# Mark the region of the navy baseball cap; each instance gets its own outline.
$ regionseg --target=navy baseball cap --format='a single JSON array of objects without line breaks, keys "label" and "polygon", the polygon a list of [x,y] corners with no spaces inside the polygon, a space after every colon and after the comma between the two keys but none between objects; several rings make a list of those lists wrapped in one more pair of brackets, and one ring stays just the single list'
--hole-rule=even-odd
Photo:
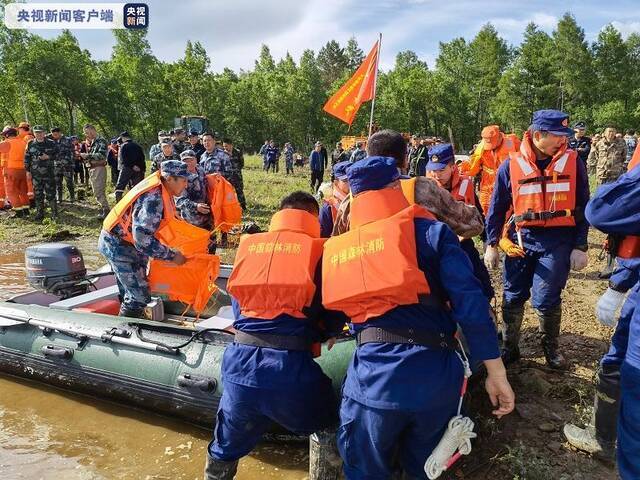
[{"label": "navy baseball cap", "polygon": [[560,111],[547,109],[534,112],[532,122],[532,127],[534,131],[545,131],[554,135],[563,136],[572,136],[574,132],[568,125],[568,114]]},{"label": "navy baseball cap", "polygon": [[187,164],[179,160],[167,160],[161,163],[161,172],[162,176],[171,176],[189,178],[190,174],[189,175]]},{"label": "navy baseball cap", "polygon": [[338,163],[333,166],[332,172],[335,179],[343,181],[348,181],[347,169],[353,164],[349,161],[344,161]]},{"label": "navy baseball cap", "polygon": [[353,163],[347,170],[347,176],[352,194],[355,195],[364,191],[375,190],[379,190],[385,187],[390,183],[398,179],[400,175],[396,165],[396,159],[389,157],[375,156],[371,156]]},{"label": "navy baseball cap", "polygon": [[189,132],[189,136],[198,136],[199,134],[196,130],[192,130]]},{"label": "navy baseball cap", "polygon": [[444,143],[435,145],[428,149],[428,162],[426,165],[426,171],[436,171],[444,169],[449,164],[455,161],[455,156],[452,145],[448,143]]}]

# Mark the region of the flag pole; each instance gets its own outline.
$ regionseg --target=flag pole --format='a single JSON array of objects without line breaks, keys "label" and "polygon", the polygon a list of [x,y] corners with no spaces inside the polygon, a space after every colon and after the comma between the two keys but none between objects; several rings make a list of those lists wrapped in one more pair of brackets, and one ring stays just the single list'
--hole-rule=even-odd
[{"label": "flag pole", "polygon": [[381,47],[382,37],[382,33],[379,33],[378,48],[377,56],[376,61],[376,68],[375,72],[374,81],[373,95],[371,107],[369,127],[369,132],[368,137],[372,136],[373,121],[375,102],[377,90],[377,82],[379,62]]}]

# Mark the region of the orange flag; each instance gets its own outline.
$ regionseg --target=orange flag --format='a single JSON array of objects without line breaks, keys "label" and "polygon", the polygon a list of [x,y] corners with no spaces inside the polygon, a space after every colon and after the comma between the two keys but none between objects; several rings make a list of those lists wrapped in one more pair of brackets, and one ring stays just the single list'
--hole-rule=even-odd
[{"label": "orange flag", "polygon": [[630,161],[628,167],[628,171],[629,171],[636,167],[640,165],[640,144],[638,144]]},{"label": "orange flag", "polygon": [[378,65],[379,42],[376,42],[372,49],[363,62],[353,75],[326,103],[322,109],[328,113],[336,117],[349,125],[351,125],[362,103],[373,99],[375,92],[375,84]]}]

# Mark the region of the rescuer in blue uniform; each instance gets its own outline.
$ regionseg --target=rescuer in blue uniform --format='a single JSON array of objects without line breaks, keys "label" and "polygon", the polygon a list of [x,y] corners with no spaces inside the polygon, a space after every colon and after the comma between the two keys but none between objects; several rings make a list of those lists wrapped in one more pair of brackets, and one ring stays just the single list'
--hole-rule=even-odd
[{"label": "rescuer in blue uniform", "polygon": [[[331,442],[337,418],[337,404],[331,381],[312,358],[312,344],[334,337],[342,331],[347,319],[341,313],[328,311],[321,305],[321,267],[322,243],[318,218],[318,204],[314,197],[304,192],[294,192],[282,200],[280,210],[272,217],[269,232],[244,236],[240,242],[228,288],[233,298],[235,341],[225,349],[221,371],[224,390],[219,406],[213,441],[209,444],[205,480],[231,480],[235,475],[240,458],[250,453],[274,421],[297,435],[319,434]],[[263,276],[265,262],[269,263],[269,272]]]},{"label": "rescuer in blue uniform", "polygon": [[[391,479],[396,460],[409,478],[426,478],[423,470],[425,462],[442,437],[449,421],[457,412],[464,370],[462,363],[454,351],[453,335],[459,323],[468,340],[471,352],[477,360],[483,360],[489,372],[486,387],[498,417],[508,414],[514,407],[514,397],[501,360],[494,324],[489,315],[489,305],[467,257],[453,232],[444,224],[435,220],[415,216],[409,225],[414,225],[415,234],[407,238],[404,260],[412,256],[411,247],[416,254],[409,266],[421,283],[428,282],[431,292],[423,301],[397,303],[394,295],[387,299],[390,309],[380,315],[367,318],[363,321],[353,319],[371,314],[372,307],[367,305],[381,300],[380,296],[367,297],[359,304],[360,293],[349,299],[350,305],[343,310],[351,319],[351,331],[357,338],[358,347],[349,368],[344,385],[337,438],[346,477],[350,479]],[[353,199],[350,232],[330,238],[325,245],[323,265],[323,302],[327,308],[340,308],[340,289],[363,272],[384,281],[376,271],[397,270],[382,257],[382,264],[373,253],[374,249],[395,259],[396,245],[392,245],[394,216],[387,200],[421,211],[421,207],[410,207],[399,188],[399,175],[395,159],[388,157],[369,157],[353,164],[347,171]],[[352,249],[330,255],[331,248],[339,247],[360,224],[361,219],[358,209],[363,208],[390,228],[386,230],[376,228],[375,234],[383,237],[378,241],[357,247],[353,254],[358,261],[351,261]],[[399,295],[413,287],[409,282],[401,282],[390,286]],[[383,195],[382,203],[368,204],[367,195],[371,193]],[[341,285],[329,295],[326,288],[337,283]]]},{"label": "rescuer in blue uniform", "polygon": [[539,316],[542,346],[547,363],[551,368],[566,369],[566,361],[557,348],[561,319],[561,294],[566,284],[570,269],[581,270],[587,265],[587,240],[588,224],[584,218],[584,210],[589,198],[589,188],[585,165],[572,150],[567,149],[567,139],[573,132],[567,125],[568,115],[556,110],[541,110],[534,113],[531,127],[525,132],[520,151],[513,153],[499,167],[487,219],[487,249],[485,253],[485,263],[488,268],[497,269],[499,262],[497,245],[502,235],[508,212],[514,210],[513,221],[519,229],[519,234],[510,229],[510,239],[524,250],[524,256],[504,257],[504,287],[502,311],[503,325],[502,357],[506,364],[520,359],[518,346],[525,302],[532,296],[532,305]]},{"label": "rescuer in blue uniform", "polygon": [[[624,305],[608,352],[601,361],[601,368],[615,372],[619,367],[620,375],[620,409],[617,427],[617,460],[620,477],[624,480],[640,479],[640,404],[637,400],[640,396],[640,309],[636,308],[640,297],[640,283],[636,282]],[[640,236],[640,169],[635,168],[622,176],[615,182],[600,187],[587,207],[586,216],[592,226],[608,234],[627,236]],[[596,423],[595,432],[597,437],[599,427]],[[612,448],[612,444],[603,446]],[[628,268],[633,264],[627,263]]]},{"label": "rescuer in blue uniform", "polygon": [[330,237],[333,230],[338,208],[340,204],[349,194],[349,188],[346,170],[352,163],[348,161],[343,161],[332,166],[332,196],[323,200],[323,202],[320,208],[319,218],[321,229],[321,235],[324,239]]},{"label": "rescuer in blue uniform", "polygon": [[[472,179],[460,176],[455,165],[455,157],[452,144],[444,143],[429,147],[426,166],[426,176],[433,178],[457,200],[476,207],[478,211],[482,212],[474,187]],[[494,298],[495,294],[489,273],[480,256],[472,238],[460,240],[460,245],[467,254],[472,264],[474,273],[481,284],[484,293],[490,301]]]}]

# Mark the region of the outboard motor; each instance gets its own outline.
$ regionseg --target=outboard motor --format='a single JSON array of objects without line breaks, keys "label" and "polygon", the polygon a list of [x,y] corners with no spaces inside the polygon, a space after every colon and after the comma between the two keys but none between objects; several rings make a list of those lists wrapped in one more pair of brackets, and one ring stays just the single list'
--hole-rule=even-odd
[{"label": "outboard motor", "polygon": [[49,243],[28,247],[25,251],[25,260],[27,281],[32,287],[65,299],[86,293],[93,285],[88,277],[82,254],[77,247],[62,243]]}]

